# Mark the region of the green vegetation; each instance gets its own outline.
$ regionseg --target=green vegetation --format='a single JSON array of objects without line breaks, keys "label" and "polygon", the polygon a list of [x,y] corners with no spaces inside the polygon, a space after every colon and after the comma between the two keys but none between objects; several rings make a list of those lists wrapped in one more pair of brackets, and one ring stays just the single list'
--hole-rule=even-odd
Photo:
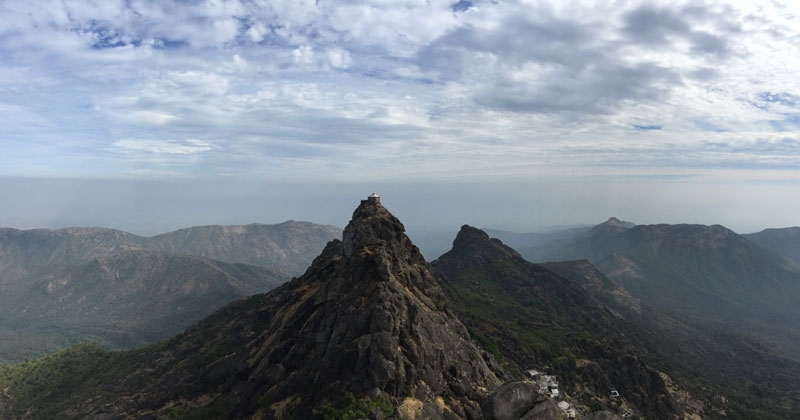
[{"label": "green vegetation", "polygon": [[108,352],[93,344],[83,343],[38,360],[0,368],[0,389],[7,398],[4,404],[0,405],[0,418],[20,418],[25,413],[32,410],[36,413],[36,418],[55,418],[69,405],[95,396],[92,392],[86,395],[81,391],[112,378],[122,378],[135,371],[139,364],[137,352]]},{"label": "green vegetation", "polygon": [[475,340],[476,340],[481,348],[494,356],[496,360],[500,361],[502,358],[499,348],[496,342],[493,338],[482,335],[474,329],[468,328],[469,336]]},{"label": "green vegetation", "polygon": [[359,420],[366,419],[371,410],[376,409],[382,414],[385,419],[393,414],[394,410],[393,406],[387,401],[380,397],[374,399],[364,398],[357,398],[351,393],[346,393],[343,399],[338,405],[330,404],[324,404],[319,408],[314,410],[314,414],[320,415],[324,420]]},{"label": "green vegetation", "polygon": [[[433,264],[445,273],[449,280],[445,285],[456,310],[461,313],[471,335],[483,349],[501,359],[503,346],[522,346],[551,364],[561,357],[575,350],[566,339],[565,335],[590,337],[615,333],[615,321],[581,290],[553,273],[533,265],[519,258],[474,258],[446,254]],[[466,264],[462,262],[480,260],[481,264]]]},{"label": "green vegetation", "polygon": [[182,407],[176,407],[167,415],[158,419],[160,420],[213,420],[225,418],[233,406],[233,402],[223,399],[217,399],[207,406],[192,410]]}]

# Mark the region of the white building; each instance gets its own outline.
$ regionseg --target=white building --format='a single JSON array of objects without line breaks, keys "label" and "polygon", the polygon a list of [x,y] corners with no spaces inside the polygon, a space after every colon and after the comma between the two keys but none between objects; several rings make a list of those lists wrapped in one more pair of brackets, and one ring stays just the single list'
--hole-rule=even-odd
[{"label": "white building", "polygon": [[556,376],[546,375],[535,369],[531,369],[525,372],[538,386],[540,394],[545,394],[552,398],[556,399],[560,397],[560,394],[558,388],[558,383],[555,377]]}]

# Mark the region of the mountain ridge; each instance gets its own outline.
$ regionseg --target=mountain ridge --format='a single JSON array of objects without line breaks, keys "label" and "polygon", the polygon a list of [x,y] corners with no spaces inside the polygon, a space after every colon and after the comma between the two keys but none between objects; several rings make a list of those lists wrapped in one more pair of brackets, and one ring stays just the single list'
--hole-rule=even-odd
[{"label": "mountain ridge", "polygon": [[604,274],[621,285],[634,297],[660,310],[693,317],[714,328],[753,335],[769,341],[785,357],[800,359],[800,331],[797,327],[800,313],[794,302],[800,294],[800,265],[720,225],[676,224],[658,224],[654,225],[637,225],[628,229],[605,229],[601,226],[567,243],[522,254],[529,260],[563,261],[585,258]]},{"label": "mountain ridge", "polygon": [[[637,288],[643,296],[655,303],[661,302],[686,309],[692,309],[684,304],[700,296],[713,294],[725,297],[729,303],[716,300],[718,305],[735,305],[745,310],[753,297],[761,296],[763,303],[776,304],[788,297],[781,291],[797,286],[794,279],[800,279],[800,272],[797,266],[784,261],[781,257],[753,244],[732,231],[720,225],[671,225],[662,224],[633,228],[625,235],[630,244],[627,249],[615,249],[614,253],[596,261],[598,268],[620,282],[636,295]],[[645,285],[640,280],[654,277],[661,273],[665,264],[671,264],[672,281],[669,285],[651,281]],[[681,296],[671,302],[665,300],[677,289]],[[709,268],[720,273],[709,277]],[[708,283],[700,283],[695,280],[708,278]],[[695,309],[704,309],[698,304]]]},{"label": "mountain ridge", "polygon": [[[578,285],[540,265],[527,262],[513,249],[479,229],[464,224],[453,243],[452,249],[430,264],[445,275],[443,286],[473,334],[498,356],[523,371],[533,368],[550,370],[564,380],[563,389],[573,394],[571,401],[610,407],[614,407],[614,401],[607,397],[610,390],[617,388],[636,409],[650,418],[674,419],[681,411],[659,373],[643,362],[632,345],[623,338],[628,329],[617,314],[598,302]],[[618,374],[624,369],[625,375]]]},{"label": "mountain ridge", "polygon": [[96,256],[109,255],[118,251],[137,249],[153,251],[164,251],[186,255],[196,255],[233,263],[244,263],[267,266],[276,271],[283,271],[287,274],[300,274],[329,240],[341,236],[341,230],[333,226],[316,224],[309,222],[289,220],[278,224],[210,225],[190,227],[149,237],[140,236],[119,230],[99,227],[73,227],[57,229],[28,229],[0,228],[0,272],[14,266],[46,263],[53,268],[83,262]]},{"label": "mountain ridge", "polygon": [[[74,227],[59,229],[0,229],[0,319],[5,320],[0,330],[0,363],[14,362],[40,356],[77,342],[90,340],[111,348],[127,348],[165,338],[183,329],[228,301],[268,290],[290,278],[288,273],[301,273],[328,241],[341,235],[341,229],[307,222],[288,221],[277,225],[208,226],[188,228],[147,238],[114,229],[94,227]],[[215,296],[201,290],[182,295],[175,279],[183,279],[185,288],[201,283],[217,292]],[[154,288],[171,286],[175,294],[153,295],[150,290],[141,289],[134,292],[132,287],[134,280]],[[116,305],[109,304],[111,298],[121,291],[110,288],[113,283],[131,293]],[[70,292],[54,298],[63,289],[58,282],[68,280]],[[109,271],[124,270],[122,276],[110,276]],[[168,303],[177,305],[173,315]],[[106,312],[98,313],[98,308],[104,308]],[[180,302],[176,296],[185,296]]]},{"label": "mountain ridge", "polygon": [[771,250],[800,264],[800,227],[788,227],[786,228],[776,228],[766,229],[756,233],[746,234],[743,236]]}]

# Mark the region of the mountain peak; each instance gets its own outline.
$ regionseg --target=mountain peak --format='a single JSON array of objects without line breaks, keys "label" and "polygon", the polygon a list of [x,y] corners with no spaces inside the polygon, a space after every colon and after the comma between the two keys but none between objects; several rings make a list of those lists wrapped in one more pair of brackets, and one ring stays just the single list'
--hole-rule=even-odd
[{"label": "mountain peak", "polygon": [[468,253],[475,256],[475,258],[489,257],[494,258],[521,258],[517,252],[509,247],[504,245],[499,239],[492,238],[483,230],[464,224],[453,242],[452,251],[459,253]]},{"label": "mountain peak", "polygon": [[619,232],[624,231],[631,228],[635,226],[635,224],[627,221],[623,221],[615,217],[610,217],[607,221],[595,226],[592,230],[596,231],[599,230],[611,232]]},{"label": "mountain peak", "polygon": [[[265,334],[270,346],[265,348],[262,360],[264,368],[259,374],[273,401],[291,401],[305,408],[343,391],[361,395],[383,395],[399,406],[409,401],[429,411],[443,411],[436,403],[437,396],[461,418],[469,417],[464,410],[478,412],[486,390],[498,386],[499,380],[481,353],[470,340],[467,329],[450,311],[435,275],[406,235],[402,223],[380,204],[379,198],[373,195],[361,202],[344,231],[342,241],[332,241],[305,274],[273,294],[278,305],[271,309],[275,323]],[[297,390],[309,389],[308,378],[314,378],[314,392]],[[282,408],[272,414],[279,419],[284,413]],[[457,384],[459,391],[456,396],[450,389]]]},{"label": "mountain peak", "polygon": [[619,226],[625,228],[629,228],[635,226],[635,224],[631,222],[621,220],[615,217],[611,217],[604,223],[611,226]]},{"label": "mountain peak", "polygon": [[385,248],[397,253],[419,254],[418,250],[404,233],[405,229],[402,223],[385,208],[380,202],[380,197],[373,193],[366,200],[362,200],[354,212],[352,218],[344,230],[342,238],[343,254],[347,257],[351,257],[363,249]]},{"label": "mountain peak", "polygon": [[454,247],[463,245],[465,243],[470,242],[476,240],[489,240],[489,235],[484,231],[480,229],[465,224],[461,228],[456,237],[454,241]]}]

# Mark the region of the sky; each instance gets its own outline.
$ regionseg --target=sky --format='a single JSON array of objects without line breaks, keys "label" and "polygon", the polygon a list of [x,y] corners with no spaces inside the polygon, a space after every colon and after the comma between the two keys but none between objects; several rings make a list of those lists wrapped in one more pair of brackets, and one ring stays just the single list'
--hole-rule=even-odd
[{"label": "sky", "polygon": [[0,225],[23,228],[100,225],[149,234],[197,224],[277,223],[290,218],[343,226],[360,199],[375,191],[409,229],[454,229],[464,223],[524,232],[555,225],[594,224],[613,216],[639,223],[720,223],[744,233],[769,227],[800,226],[800,15],[797,2],[488,1],[342,0],[292,1],[0,0]]}]

